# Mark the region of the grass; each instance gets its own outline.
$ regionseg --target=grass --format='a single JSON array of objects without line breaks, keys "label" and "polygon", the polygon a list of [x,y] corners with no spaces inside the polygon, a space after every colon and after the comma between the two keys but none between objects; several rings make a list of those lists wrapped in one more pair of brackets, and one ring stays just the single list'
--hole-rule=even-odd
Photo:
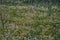
[{"label": "grass", "polygon": [[[44,10],[44,7],[41,7],[41,9],[36,8],[33,6],[5,6],[7,7],[1,6],[3,7],[0,7],[4,9],[0,10],[1,12],[0,13],[8,14],[8,19],[6,16],[6,21],[4,30],[1,26],[0,28],[0,32],[1,38],[0,36],[1,39],[0,40],[30,40],[28,39],[32,40],[36,39],[34,40],[42,40],[40,39],[45,40],[57,40],[59,37],[60,39],[59,35],[55,34],[58,33],[60,30],[59,31],[60,27],[59,25],[60,25],[60,23],[58,24],[55,24],[59,22],[60,22],[59,19],[60,20],[59,18],[60,16],[59,17],[60,13],[59,15],[60,11],[59,11],[54,12],[53,10],[51,16],[47,15],[50,13],[48,12],[49,10],[50,9],[46,10],[45,11],[46,7]],[[56,26],[58,28],[59,27],[59,29],[56,29]],[[58,10],[57,8],[56,10]],[[55,14],[55,15],[54,16],[54,14]],[[1,22],[0,21],[0,23],[1,23]]]}]

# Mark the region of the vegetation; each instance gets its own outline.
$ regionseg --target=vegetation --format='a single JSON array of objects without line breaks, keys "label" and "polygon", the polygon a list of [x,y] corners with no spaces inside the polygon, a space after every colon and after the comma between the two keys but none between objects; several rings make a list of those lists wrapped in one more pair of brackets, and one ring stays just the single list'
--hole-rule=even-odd
[{"label": "vegetation", "polygon": [[60,7],[59,3],[60,1],[58,0],[53,1],[51,0],[45,0],[47,1],[41,0],[7,0],[3,1],[5,0],[0,0],[0,40],[60,40]]}]

